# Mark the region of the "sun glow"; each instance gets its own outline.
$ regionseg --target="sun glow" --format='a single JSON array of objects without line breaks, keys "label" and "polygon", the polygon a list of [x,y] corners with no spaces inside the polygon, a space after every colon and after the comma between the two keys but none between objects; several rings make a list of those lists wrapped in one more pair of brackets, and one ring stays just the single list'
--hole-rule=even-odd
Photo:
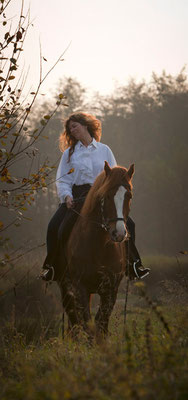
[{"label": "sun glow", "polygon": [[[67,1],[61,0],[55,0],[51,3],[44,0],[25,0],[25,10],[30,6],[33,25],[30,29],[24,50],[25,64],[30,66],[29,83],[34,86],[39,77],[40,62],[39,37],[41,44],[43,56],[43,67],[44,73],[56,60],[63,51],[68,47],[64,55],[64,61],[60,62],[47,79],[43,90],[47,92],[52,89],[59,79],[65,76],[71,76],[87,87],[89,91],[109,94],[117,83],[126,83],[132,77],[138,80],[150,79],[152,71],[160,74],[164,68],[167,73],[177,74],[186,63],[188,58],[187,37],[187,29],[188,3],[184,0],[149,0],[135,0],[131,1],[119,0],[94,0],[71,0]],[[19,13],[17,0],[12,6],[12,16]]]}]

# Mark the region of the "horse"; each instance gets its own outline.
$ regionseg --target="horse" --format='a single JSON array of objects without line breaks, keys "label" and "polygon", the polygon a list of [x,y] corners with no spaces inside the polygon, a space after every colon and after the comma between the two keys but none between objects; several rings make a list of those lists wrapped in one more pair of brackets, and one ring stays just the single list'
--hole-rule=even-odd
[{"label": "horse", "polygon": [[126,271],[127,258],[125,241],[128,240],[129,234],[126,226],[126,222],[130,209],[130,203],[132,196],[132,177],[134,173],[134,163],[128,169],[118,166],[111,168],[105,160],[104,170],[99,174],[89,192],[76,222],[65,245],[59,252],[59,262],[61,265],[61,274],[57,281],[61,292],[63,308],[67,314],[69,322],[69,328],[73,331],[75,327],[80,327],[88,332],[89,322],[91,318],[90,307],[91,294],[98,294],[100,297],[100,302],[98,310],[95,317],[96,335],[107,335],[108,329],[109,319],[116,301],[118,289],[120,283]]}]

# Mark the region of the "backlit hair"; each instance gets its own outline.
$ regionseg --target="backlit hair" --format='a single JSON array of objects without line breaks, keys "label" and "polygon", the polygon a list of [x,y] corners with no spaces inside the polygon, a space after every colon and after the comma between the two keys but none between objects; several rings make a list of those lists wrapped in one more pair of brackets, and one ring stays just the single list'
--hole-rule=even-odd
[{"label": "backlit hair", "polygon": [[70,122],[70,121],[77,122],[84,126],[86,126],[91,137],[95,139],[98,143],[100,141],[101,137],[101,121],[99,120],[94,116],[93,115],[81,112],[78,112],[71,114],[67,120],[65,122],[65,128],[64,132],[60,135],[59,142],[59,146],[62,153],[65,149],[69,148],[69,157],[68,161],[70,161],[70,158],[74,151],[75,146],[78,141],[78,140],[74,138],[71,134],[69,126]]}]

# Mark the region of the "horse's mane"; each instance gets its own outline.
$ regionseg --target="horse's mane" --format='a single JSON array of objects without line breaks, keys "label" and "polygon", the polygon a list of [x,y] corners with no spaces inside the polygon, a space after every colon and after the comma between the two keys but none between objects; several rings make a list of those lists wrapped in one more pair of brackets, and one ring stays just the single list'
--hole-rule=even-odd
[{"label": "horse's mane", "polygon": [[105,170],[104,170],[99,174],[89,192],[87,196],[81,212],[82,216],[85,216],[89,214],[94,210],[96,203],[100,199],[112,188],[117,185],[123,185],[128,184],[130,185],[130,189],[132,189],[132,184],[126,168],[118,166],[112,168],[109,174],[107,176]]}]

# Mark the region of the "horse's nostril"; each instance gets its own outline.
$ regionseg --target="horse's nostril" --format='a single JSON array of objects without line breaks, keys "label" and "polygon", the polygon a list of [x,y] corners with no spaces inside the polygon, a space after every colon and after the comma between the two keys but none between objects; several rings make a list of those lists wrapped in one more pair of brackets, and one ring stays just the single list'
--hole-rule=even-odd
[{"label": "horse's nostril", "polygon": [[119,232],[115,229],[114,228],[111,232],[111,237],[113,241],[115,241],[119,242],[123,241],[126,235],[126,230],[124,230],[121,232]]},{"label": "horse's nostril", "polygon": [[112,238],[115,239],[116,239],[117,235],[117,234],[116,230],[113,230],[112,233]]},{"label": "horse's nostril", "polygon": [[120,233],[116,231],[113,231],[113,237],[112,235],[113,240],[118,241],[120,242],[124,240],[126,232],[126,231]]}]

